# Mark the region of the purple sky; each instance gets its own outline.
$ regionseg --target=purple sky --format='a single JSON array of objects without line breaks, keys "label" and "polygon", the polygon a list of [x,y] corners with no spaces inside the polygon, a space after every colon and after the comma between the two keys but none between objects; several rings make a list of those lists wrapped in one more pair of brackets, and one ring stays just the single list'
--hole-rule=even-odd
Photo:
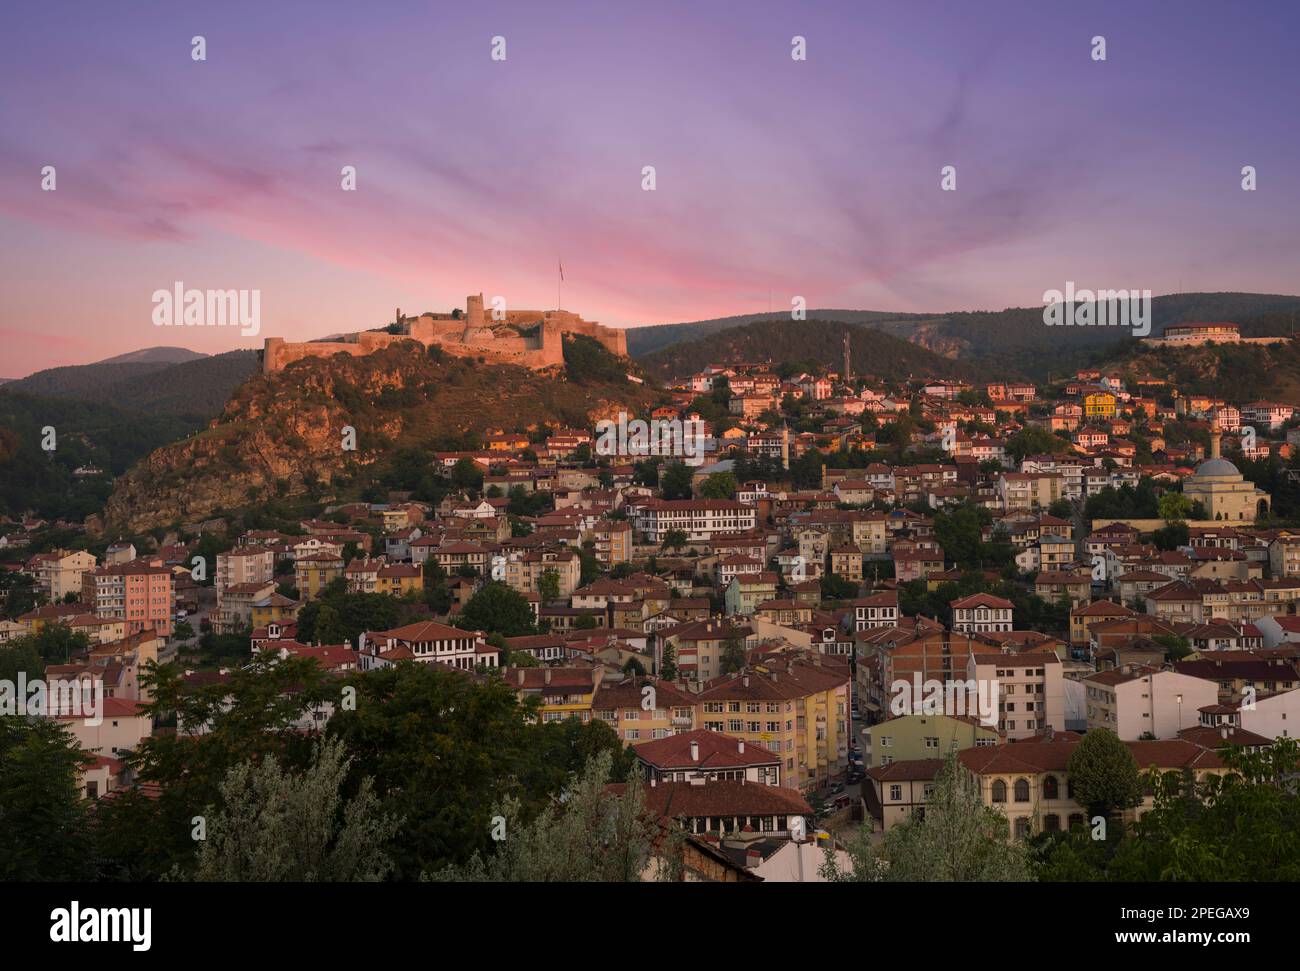
[{"label": "purple sky", "polygon": [[[564,307],[617,326],[669,322],[765,310],[802,294],[810,307],[937,311],[1035,305],[1069,279],[1084,287],[1296,292],[1300,71],[1294,52],[1300,9],[1295,3],[1088,3],[1089,13],[1041,3],[721,3],[400,3],[93,3],[26,4],[5,10],[0,104],[0,377],[166,343],[212,352],[382,325],[395,309],[448,311],[472,291],[503,295],[512,308],[554,307],[557,257],[565,263]],[[242,338],[236,328],[155,328],[150,294],[180,279],[187,287],[261,290],[261,335]],[[358,166],[358,192],[340,191],[340,166]],[[940,192],[940,167],[957,166],[957,192]],[[1241,191],[1241,166],[1257,166],[1259,191]],[[40,191],[43,165],[57,166],[58,191]],[[1107,61],[1090,60],[1090,38],[1107,37]],[[190,37],[206,37],[207,61],[190,60]],[[790,59],[793,35],[807,37],[808,61]],[[657,191],[641,191],[642,166],[657,167]],[[507,61],[490,60],[490,41],[505,36]]]}]

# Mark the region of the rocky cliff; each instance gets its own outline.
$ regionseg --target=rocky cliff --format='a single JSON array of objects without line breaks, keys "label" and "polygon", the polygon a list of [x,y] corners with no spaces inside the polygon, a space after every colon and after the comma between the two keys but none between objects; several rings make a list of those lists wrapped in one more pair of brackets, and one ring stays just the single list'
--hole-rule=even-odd
[{"label": "rocky cliff", "polygon": [[[656,391],[624,381],[574,383],[561,372],[543,375],[520,367],[486,365],[475,360],[432,354],[414,343],[403,343],[367,356],[300,360],[273,374],[256,374],[236,390],[219,417],[205,430],[155,451],[118,480],[102,515],[87,523],[92,530],[127,535],[241,509],[271,495],[297,495],[342,479],[353,481],[381,465],[394,448],[424,444],[437,437],[496,428],[523,432],[546,424],[588,427],[623,408],[632,413],[660,399]],[[345,448],[348,428],[355,430],[355,449]]]}]

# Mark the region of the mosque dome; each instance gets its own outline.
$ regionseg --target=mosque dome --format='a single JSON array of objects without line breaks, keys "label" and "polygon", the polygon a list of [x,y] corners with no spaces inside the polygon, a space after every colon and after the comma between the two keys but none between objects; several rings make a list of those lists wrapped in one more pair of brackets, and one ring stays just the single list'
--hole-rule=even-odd
[{"label": "mosque dome", "polygon": [[1230,476],[1240,478],[1241,474],[1236,466],[1228,460],[1220,458],[1213,458],[1201,463],[1197,468],[1195,473],[1196,477],[1221,477]]}]

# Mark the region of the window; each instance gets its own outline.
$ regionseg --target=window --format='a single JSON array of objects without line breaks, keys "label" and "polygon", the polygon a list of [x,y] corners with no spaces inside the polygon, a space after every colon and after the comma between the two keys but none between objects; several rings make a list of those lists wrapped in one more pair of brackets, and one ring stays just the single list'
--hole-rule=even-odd
[{"label": "window", "polygon": [[1024,778],[1016,780],[1014,787],[1015,802],[1028,802],[1030,797],[1030,789],[1028,781]]},{"label": "window", "polygon": [[890,797],[891,801],[900,801],[902,797],[901,794],[901,785],[895,785],[890,785]]},{"label": "window", "polygon": [[1058,781],[1054,775],[1049,775],[1044,778],[1043,785],[1043,797],[1046,799],[1055,799],[1059,798],[1058,785]]},{"label": "window", "polygon": [[1007,788],[1006,784],[1003,780],[999,779],[994,781],[992,788],[992,801],[995,803],[1006,803],[1007,799]]},{"label": "window", "polygon": [[1047,814],[1044,818],[1044,830],[1047,832],[1060,832],[1060,817],[1056,814]]}]

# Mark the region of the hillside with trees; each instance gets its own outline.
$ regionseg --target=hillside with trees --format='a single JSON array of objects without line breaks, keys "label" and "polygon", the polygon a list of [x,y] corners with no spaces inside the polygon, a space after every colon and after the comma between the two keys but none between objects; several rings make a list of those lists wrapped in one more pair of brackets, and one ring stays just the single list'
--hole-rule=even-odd
[{"label": "hillside with trees", "polygon": [[[807,317],[878,330],[950,358],[977,365],[994,365],[1001,378],[1022,377],[1040,380],[1091,364],[1133,339],[1131,331],[1117,327],[1049,327],[1044,324],[1042,305],[1001,310],[906,314],[847,310],[810,310]],[[1240,324],[1243,336],[1262,336],[1292,333],[1300,316],[1300,296],[1225,292],[1221,293],[1186,293],[1157,296],[1152,299],[1152,336],[1157,336],[1170,324],[1204,321],[1230,321]],[[779,323],[802,327],[802,322],[791,321],[788,311],[660,326],[628,328],[628,351],[636,358],[654,358],[668,348],[753,322]]]},{"label": "hillside with trees", "polygon": [[664,379],[681,378],[716,362],[769,362],[774,365],[791,364],[799,367],[841,369],[844,335],[849,334],[853,372],[886,380],[902,380],[912,377],[952,377],[978,379],[981,370],[959,361],[952,361],[902,339],[852,325],[826,320],[790,321],[760,321],[674,345],[644,357],[640,362],[648,373]]}]

